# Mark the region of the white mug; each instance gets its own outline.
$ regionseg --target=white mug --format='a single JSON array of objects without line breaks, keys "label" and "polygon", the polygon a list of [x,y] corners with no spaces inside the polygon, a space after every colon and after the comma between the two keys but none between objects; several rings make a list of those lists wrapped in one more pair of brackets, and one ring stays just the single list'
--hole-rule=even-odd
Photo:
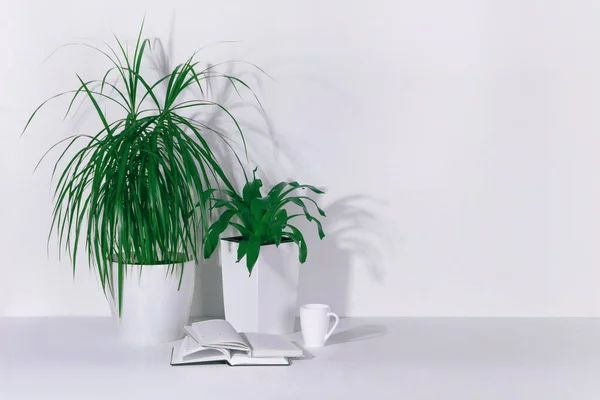
[{"label": "white mug", "polygon": [[[300,311],[301,329],[304,342],[307,347],[322,347],[334,331],[339,323],[339,316],[331,312],[329,306],[324,304],[307,304],[300,307]],[[333,326],[328,331],[329,323],[331,316],[335,319]]]}]

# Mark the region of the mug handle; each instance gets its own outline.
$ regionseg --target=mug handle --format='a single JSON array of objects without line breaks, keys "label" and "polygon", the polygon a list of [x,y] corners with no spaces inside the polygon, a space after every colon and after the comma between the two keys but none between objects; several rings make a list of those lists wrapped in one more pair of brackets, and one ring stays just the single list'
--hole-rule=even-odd
[{"label": "mug handle", "polygon": [[329,331],[327,333],[325,337],[325,341],[327,341],[337,327],[339,322],[339,317],[337,314],[331,312],[327,313],[328,318],[334,317],[335,321],[333,325]]}]

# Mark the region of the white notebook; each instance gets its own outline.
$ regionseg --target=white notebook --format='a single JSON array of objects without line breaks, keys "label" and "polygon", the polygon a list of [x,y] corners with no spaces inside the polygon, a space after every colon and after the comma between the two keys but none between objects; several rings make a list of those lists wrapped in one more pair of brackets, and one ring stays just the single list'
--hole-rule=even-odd
[{"label": "white notebook", "polygon": [[278,335],[254,333],[239,333],[226,320],[211,320],[198,322],[184,328],[188,335],[172,350],[171,365],[197,364],[219,362],[225,362],[232,366],[241,365],[289,365],[288,358],[294,358],[303,357],[303,351],[283,336]]}]

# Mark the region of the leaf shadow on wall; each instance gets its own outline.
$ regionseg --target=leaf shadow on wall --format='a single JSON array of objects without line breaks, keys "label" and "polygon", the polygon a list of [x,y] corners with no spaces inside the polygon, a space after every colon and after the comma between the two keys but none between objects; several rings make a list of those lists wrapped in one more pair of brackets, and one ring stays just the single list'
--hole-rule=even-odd
[{"label": "leaf shadow on wall", "polygon": [[[236,115],[236,119],[244,131],[248,148],[248,160],[242,160],[242,164],[261,165],[253,155],[260,159],[263,148],[277,149],[278,145],[271,122],[262,108],[256,103],[239,97],[232,86],[211,82],[210,93],[214,101],[224,106],[232,113],[243,108],[251,111],[250,115],[241,116]],[[203,260],[197,274],[195,297],[193,302],[191,316],[224,316],[221,264],[217,250],[209,260]],[[228,144],[216,135],[207,135],[206,140],[220,162],[226,175],[231,179],[235,187],[241,188],[245,182],[240,172],[240,164]],[[212,112],[194,116],[208,126],[219,128],[220,133],[235,140],[231,132],[235,132],[235,127],[231,126],[231,122],[222,110],[213,108]],[[267,169],[258,171],[265,187],[272,187]],[[228,65],[224,74],[236,76],[234,65]]]},{"label": "leaf shadow on wall", "polygon": [[[327,217],[322,220],[326,236],[322,241],[318,239],[315,225],[304,220],[296,225],[304,234],[308,247],[308,257],[306,263],[300,266],[299,286],[299,304],[319,302],[331,305],[332,310],[344,316],[351,310],[351,281],[353,268],[365,268],[369,279],[380,283],[384,281],[383,249],[389,236],[378,209],[385,205],[369,196],[358,194],[336,199],[324,207]],[[210,100],[222,105],[234,114],[245,132],[248,148],[248,161],[243,164],[262,166],[259,174],[267,191],[276,179],[284,174],[287,166],[295,170],[305,168],[301,158],[284,140],[280,141],[271,120],[253,97],[241,97],[233,87],[216,79],[209,79],[206,94],[194,93],[202,98],[210,97]],[[195,292],[191,313],[192,317],[205,316],[224,316],[221,267],[217,251],[210,259],[200,261],[197,271]],[[243,182],[239,173],[240,167],[230,148],[218,135],[207,135],[206,140],[223,167],[225,173],[239,188]],[[156,39],[152,53],[152,67],[164,76],[173,69],[173,28],[166,43]],[[227,115],[217,107],[194,116],[206,125],[217,128],[223,135],[234,140],[240,140]],[[259,71],[248,70],[243,63],[223,64],[223,74],[246,78],[259,88],[264,77]],[[329,200],[326,194],[323,201]],[[270,158],[271,163],[265,163]]]},{"label": "leaf shadow on wall", "polygon": [[[378,209],[384,204],[365,195],[353,195],[338,199],[324,208],[327,217],[323,219],[323,226],[326,236],[322,241],[312,234],[305,234],[309,251],[306,263],[300,269],[298,301],[300,305],[308,303],[322,303],[330,305],[331,310],[343,316],[347,315],[351,308],[351,282],[353,268],[366,268],[368,277],[379,284],[385,280],[383,247],[388,239],[386,228],[378,214]],[[315,229],[307,221],[299,227],[305,231]]]},{"label": "leaf shadow on wall", "polygon": [[[212,64],[207,62],[205,68],[215,72],[203,82],[206,84],[204,94],[197,90],[190,90],[189,94],[197,98],[206,99],[223,106],[234,115],[246,136],[248,160],[242,160],[242,164],[259,165],[251,155],[255,154],[260,158],[265,148],[277,149],[278,145],[272,124],[260,104],[249,91],[242,91],[240,85],[235,88],[225,76],[234,76],[260,86],[262,76],[257,69],[243,67],[249,65],[237,63]],[[240,188],[245,182],[241,173],[240,161],[235,157],[231,145],[240,155],[245,153],[243,148],[239,143],[240,137],[237,128],[227,113],[215,106],[206,108],[204,112],[196,112],[190,116],[217,132],[208,131],[204,138],[214,153],[224,172],[236,187]],[[224,315],[222,283],[222,275],[218,251],[206,261],[200,253],[198,259],[194,295],[191,311],[191,317],[219,317]],[[166,43],[155,38],[150,61],[153,69],[161,76],[167,75],[175,66],[173,59],[173,29]],[[264,170],[259,174],[266,187],[270,186],[268,179],[268,171]]]}]

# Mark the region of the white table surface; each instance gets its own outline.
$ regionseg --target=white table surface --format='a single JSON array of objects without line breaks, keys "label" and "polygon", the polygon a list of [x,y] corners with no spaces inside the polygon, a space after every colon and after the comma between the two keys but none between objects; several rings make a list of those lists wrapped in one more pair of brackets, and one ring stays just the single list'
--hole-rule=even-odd
[{"label": "white table surface", "polygon": [[475,399],[482,400],[505,399],[600,399],[600,319],[538,319],[390,318],[344,319],[326,347],[312,350],[314,358],[295,362],[290,367],[230,367],[223,365],[169,367],[170,345],[132,347],[118,343],[112,321],[108,318],[0,318],[0,400],[41,399],[302,399]]}]

